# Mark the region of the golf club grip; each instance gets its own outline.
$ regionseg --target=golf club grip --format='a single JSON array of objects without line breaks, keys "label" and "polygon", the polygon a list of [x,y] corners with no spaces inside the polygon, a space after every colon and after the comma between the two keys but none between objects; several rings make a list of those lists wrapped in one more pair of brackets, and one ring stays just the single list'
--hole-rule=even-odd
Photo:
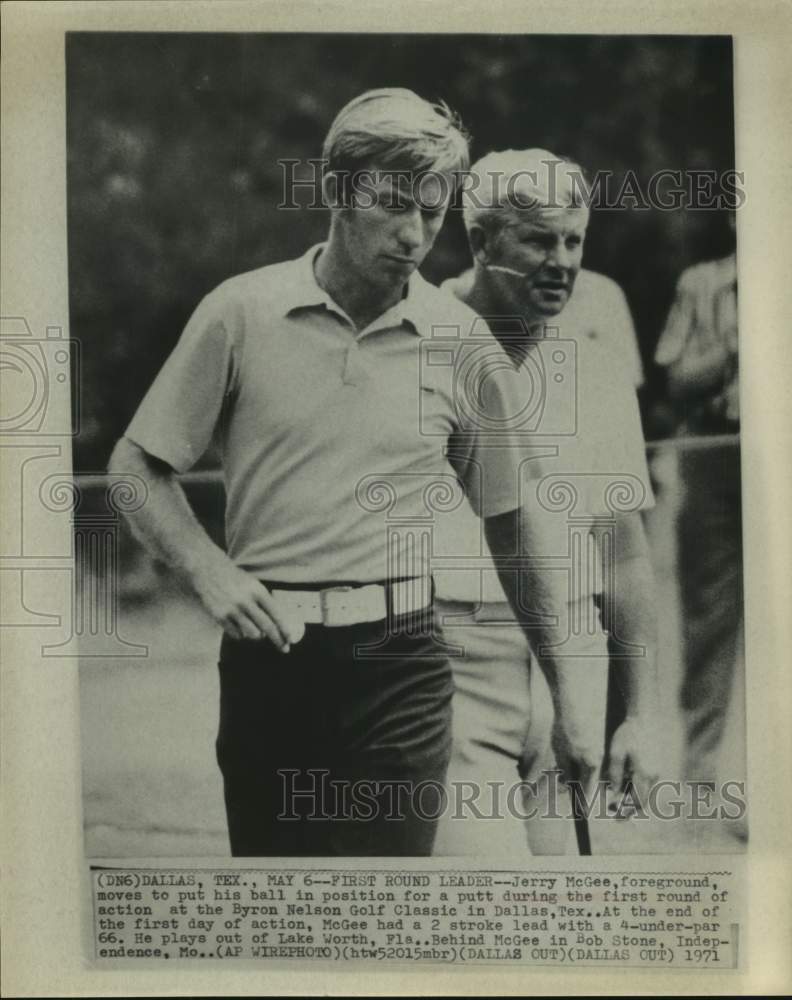
[{"label": "golf club grip", "polygon": [[592,852],[589,825],[586,810],[585,794],[581,782],[577,781],[571,784],[569,789],[573,815],[573,820],[579,855],[584,856],[591,856]]},{"label": "golf club grip", "polygon": [[589,826],[587,818],[579,812],[577,800],[577,796],[573,796],[574,822],[575,833],[579,854],[582,856],[592,856]]}]

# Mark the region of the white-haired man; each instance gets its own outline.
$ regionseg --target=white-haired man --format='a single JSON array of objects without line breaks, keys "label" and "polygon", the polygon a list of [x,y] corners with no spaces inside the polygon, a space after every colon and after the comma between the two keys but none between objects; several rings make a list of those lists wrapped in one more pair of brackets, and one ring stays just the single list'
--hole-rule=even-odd
[{"label": "white-haired man", "polygon": [[[479,320],[469,308],[426,282],[416,273],[441,227],[453,187],[468,165],[467,142],[448,111],[405,90],[387,89],[363,93],[339,112],[324,142],[325,194],[332,210],[328,240],[300,257],[230,279],[203,299],[114,453],[112,468],[146,478],[149,502],[130,519],[136,533],[176,570],[224,631],[220,655],[220,723],[217,743],[232,850],[235,855],[426,855],[431,851],[438,811],[409,792],[433,782],[441,792],[450,748],[451,671],[441,639],[433,628],[428,559],[412,549],[412,535],[390,531],[390,500],[408,525],[426,517],[426,492],[433,483],[459,478],[484,522],[493,551],[514,555],[519,517],[515,486],[520,447],[508,427],[515,409],[510,380],[503,372],[487,379],[485,411],[500,432],[493,448],[461,409],[456,382],[459,361],[501,351],[484,325],[469,350],[464,337]],[[223,439],[228,554],[214,545],[197,522],[175,477],[200,457],[217,428]],[[426,386],[419,377],[423,344],[436,328],[457,330]],[[570,762],[588,755],[587,748],[570,743]]]},{"label": "white-haired man", "polygon": [[525,851],[526,835],[534,853],[566,853],[572,828],[570,803],[553,772],[559,714],[570,713],[586,733],[586,744],[598,746],[598,759],[575,777],[590,795],[604,752],[609,637],[628,714],[612,738],[606,775],[618,788],[630,776],[643,793],[656,770],[647,724],[654,710],[654,612],[651,569],[639,511],[653,503],[635,394],[636,368],[633,344],[615,352],[609,330],[595,319],[612,309],[606,302],[592,310],[592,298],[604,285],[617,314],[624,310],[607,279],[588,274],[581,300],[569,306],[580,268],[589,212],[582,199],[585,186],[580,169],[543,149],[491,153],[473,166],[465,187],[464,216],[473,257],[473,269],[444,285],[486,319],[519,370],[526,407],[535,411],[534,456],[524,464],[521,499],[534,541],[530,557],[554,569],[553,612],[566,624],[567,638],[555,653],[561,664],[555,677],[538,670],[523,631],[516,626],[499,578],[488,565],[486,541],[465,509],[439,523],[437,551],[447,569],[434,575],[446,639],[465,647],[465,657],[455,660],[454,739],[449,778],[452,802],[442,821],[436,845],[438,855]]}]

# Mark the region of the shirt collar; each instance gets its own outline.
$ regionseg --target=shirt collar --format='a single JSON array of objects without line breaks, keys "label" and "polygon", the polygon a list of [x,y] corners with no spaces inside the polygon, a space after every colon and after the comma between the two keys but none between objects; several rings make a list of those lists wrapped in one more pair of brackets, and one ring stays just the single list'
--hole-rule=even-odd
[{"label": "shirt collar", "polygon": [[302,256],[289,262],[288,268],[278,292],[280,303],[284,317],[296,308],[326,306],[339,312],[339,307],[319,285],[315,278],[314,267],[315,259],[324,247],[324,242],[313,246]]},{"label": "shirt collar", "polygon": [[[297,308],[324,307],[349,319],[345,312],[317,282],[314,270],[315,259],[327,244],[320,243],[313,246],[302,256],[292,261],[279,292],[280,302],[284,317]],[[416,271],[409,279],[405,296],[373,321],[360,335],[379,329],[396,327],[406,323],[417,335],[424,336],[430,332],[434,316],[430,300],[432,291],[437,291]]]}]

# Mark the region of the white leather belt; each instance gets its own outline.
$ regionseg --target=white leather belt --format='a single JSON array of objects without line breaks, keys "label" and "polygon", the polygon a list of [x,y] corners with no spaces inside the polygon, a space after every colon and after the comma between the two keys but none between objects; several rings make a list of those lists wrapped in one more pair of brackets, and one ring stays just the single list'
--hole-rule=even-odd
[{"label": "white leather belt", "polygon": [[330,627],[337,627],[385,619],[389,612],[388,600],[390,596],[390,615],[397,616],[416,612],[428,607],[432,600],[432,585],[430,579],[422,578],[396,582],[388,585],[373,584],[357,587],[341,586],[315,591],[304,591],[272,589],[271,593],[284,608],[306,624],[320,624]]}]

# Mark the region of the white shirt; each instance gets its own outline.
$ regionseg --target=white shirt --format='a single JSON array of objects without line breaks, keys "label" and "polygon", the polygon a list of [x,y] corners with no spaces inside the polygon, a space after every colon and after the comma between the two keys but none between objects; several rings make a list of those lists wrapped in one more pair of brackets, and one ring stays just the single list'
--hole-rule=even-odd
[{"label": "white shirt", "polygon": [[[526,400],[537,416],[530,444],[534,453],[524,461],[521,480],[521,503],[539,525],[561,595],[584,596],[602,590],[599,557],[587,534],[593,518],[650,508],[654,502],[645,455],[645,447],[635,389],[635,360],[626,360],[615,346],[625,330],[615,333],[606,325],[612,307],[597,305],[596,294],[614,283],[597,276],[576,286],[568,307],[548,324],[548,336],[529,351],[519,371]],[[432,569],[439,598],[478,603],[506,601],[484,538],[483,527],[466,504],[436,519]],[[455,291],[461,286],[451,280],[442,287]],[[539,396],[539,388],[547,390],[543,402]]]}]

